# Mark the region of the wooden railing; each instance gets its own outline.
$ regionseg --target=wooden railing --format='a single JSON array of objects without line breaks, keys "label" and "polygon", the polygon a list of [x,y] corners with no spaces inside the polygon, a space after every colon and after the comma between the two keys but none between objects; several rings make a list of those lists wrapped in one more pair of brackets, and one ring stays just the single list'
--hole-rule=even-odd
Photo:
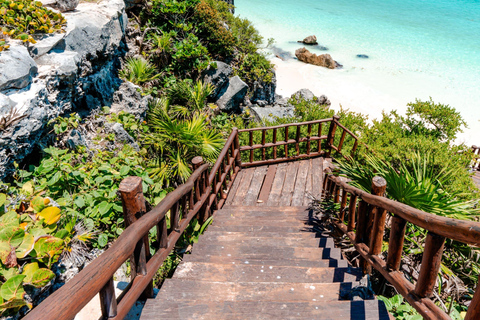
[{"label": "wooden railing", "polygon": [[[333,149],[334,150],[348,160],[348,156],[344,154],[345,141],[347,137],[353,139],[350,150],[350,157],[356,152],[358,145],[358,138],[349,130],[340,124],[338,115],[332,118],[317,120],[307,122],[286,124],[276,126],[246,129],[238,130],[239,134],[249,135],[244,140],[249,144],[240,146],[240,151],[249,154],[243,160],[241,166],[246,167],[277,163],[304,158],[323,156],[329,157]],[[336,135],[337,128],[343,131],[340,136]],[[267,133],[269,137],[271,132],[271,141],[267,141]],[[322,149],[322,141],[326,141]],[[339,144],[334,145],[337,139]],[[322,133],[328,130],[327,134]],[[259,151],[256,156],[255,151]],[[254,160],[257,158],[261,160]]]},{"label": "wooden railing", "polygon": [[[429,298],[433,292],[441,262],[444,244],[447,238],[477,247],[480,246],[480,222],[458,220],[430,214],[401,203],[385,198],[386,183],[383,178],[375,177],[372,183],[372,194],[363,191],[348,184],[345,178],[330,175],[325,179],[324,194],[331,196],[334,202],[340,203],[340,210],[339,219],[333,223],[348,236],[362,257],[361,264],[364,273],[370,273],[372,267],[379,271],[412,306],[426,319],[437,320],[451,318]],[[403,273],[399,271],[407,222],[423,228],[427,231],[420,272],[415,286],[404,277]],[[478,286],[464,320],[471,320],[480,319],[480,290]],[[387,211],[392,215],[388,249],[386,262],[380,258],[382,247]],[[347,209],[348,197],[350,202]]]},{"label": "wooden railing", "polygon": [[[234,128],[212,169],[199,157],[194,158],[192,162],[195,170],[187,181],[169,194],[156,206],[146,214],[146,205],[142,190],[142,182],[140,177],[128,177],[121,182],[119,190],[122,200],[125,219],[127,227],[117,240],[102,254],[62,287],[56,291],[24,317],[25,320],[36,320],[40,319],[57,320],[72,319],[98,292],[102,309],[102,318],[107,319],[123,319],[137,300],[141,297],[147,298],[153,296],[153,276],[174,248],[176,243],[192,219],[196,217],[202,222],[206,220],[213,210],[220,209],[226,198],[226,194],[240,168],[240,155],[238,137],[238,132]],[[131,282],[119,297],[115,297],[113,275],[127,259],[131,263]],[[154,244],[157,253],[150,257],[149,232],[153,228],[157,228],[157,238]],[[170,227],[167,231],[167,213],[170,213]]]}]

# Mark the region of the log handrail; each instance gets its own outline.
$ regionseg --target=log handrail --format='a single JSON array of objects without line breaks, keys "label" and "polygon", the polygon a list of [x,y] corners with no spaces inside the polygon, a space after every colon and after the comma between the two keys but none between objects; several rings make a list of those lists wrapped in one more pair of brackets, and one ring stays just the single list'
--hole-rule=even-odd
[{"label": "log handrail", "polygon": [[[128,177],[121,182],[119,190],[122,200],[125,218],[127,226],[117,240],[103,253],[63,286],[48,297],[25,316],[25,320],[47,319],[52,320],[72,319],[99,292],[103,319],[124,319],[134,304],[141,296],[150,298],[153,293],[152,280],[159,268],[172,251],[180,237],[191,221],[196,216],[202,224],[211,215],[211,211],[221,208],[226,198],[226,193],[231,186],[240,168],[240,155],[238,139],[238,132],[235,127],[210,171],[209,164],[202,164],[202,159],[197,157],[192,160],[194,171],[185,183],[166,195],[164,199],[150,211],[145,213],[145,201],[142,190],[142,180],[138,177]],[[120,296],[115,297],[113,275],[129,259],[132,267],[130,283]],[[150,257],[148,234],[152,228],[157,228],[157,240],[154,244],[156,251],[154,255]],[[171,215],[169,231],[167,229],[167,212]]]},{"label": "log handrail", "polygon": [[[239,135],[243,133],[248,134],[248,145],[243,145],[239,147],[240,152],[246,152],[249,154],[248,161],[243,161],[240,167],[249,167],[283,162],[306,158],[318,157],[323,155],[329,157],[333,150],[346,159],[353,156],[357,149],[359,144],[359,138],[339,122],[339,117],[335,115],[331,118],[309,121],[305,122],[284,124],[275,126],[244,129],[238,130]],[[343,149],[345,142],[348,137],[352,138],[354,142],[349,155],[344,154]],[[261,148],[261,160],[254,161],[254,151]],[[322,124],[330,124],[327,135],[322,135]],[[261,132],[261,140],[254,144],[254,132]],[[273,154],[271,158],[267,159],[265,150],[269,148],[273,148]],[[337,145],[335,145],[336,134],[337,128],[341,130],[341,134]],[[267,142],[265,137],[268,131],[272,131],[272,141]],[[278,147],[283,147],[284,156],[280,157],[277,156]],[[295,151],[289,154],[288,145],[295,145]],[[302,154],[300,144],[306,143],[306,150]],[[322,151],[321,142],[326,139],[326,149]],[[307,133],[306,136],[302,136],[302,127],[306,128]],[[318,130],[314,130],[313,126],[318,126]],[[279,131],[283,139],[278,138]]]},{"label": "log handrail", "polygon": [[[345,178],[339,177],[329,174],[325,180],[323,193],[332,198],[335,203],[341,202],[337,195],[342,189],[341,209],[347,211],[339,213],[339,219],[333,222],[338,229],[348,236],[361,256],[360,264],[364,273],[370,273],[372,267],[381,273],[395,288],[425,319],[434,320],[446,320],[451,318],[429,298],[434,288],[441,262],[445,238],[475,246],[480,246],[480,222],[460,220],[439,216],[425,212],[407,205],[384,197],[386,183],[383,178],[375,177],[372,186],[371,194],[348,184]],[[416,286],[408,281],[399,270],[407,221],[428,231],[427,235],[420,272]],[[386,211],[392,215],[388,252],[386,261],[380,258],[381,250],[384,234]],[[478,285],[474,297],[469,307],[465,320],[480,319],[480,289]],[[351,199],[347,210],[346,197]],[[357,199],[359,201],[357,210]]]}]

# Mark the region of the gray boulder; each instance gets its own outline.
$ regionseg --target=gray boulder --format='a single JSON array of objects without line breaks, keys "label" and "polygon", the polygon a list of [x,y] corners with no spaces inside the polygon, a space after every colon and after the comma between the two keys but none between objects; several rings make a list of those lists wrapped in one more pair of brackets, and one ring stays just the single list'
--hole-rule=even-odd
[{"label": "gray boulder", "polygon": [[57,0],[56,3],[57,8],[62,12],[72,11],[75,10],[79,3],[79,0]]},{"label": "gray boulder", "polygon": [[276,83],[277,85],[275,72],[272,68],[273,77],[272,75],[272,81],[267,83],[263,81],[255,81],[253,85],[253,95],[250,102],[260,104],[260,101],[264,101],[268,104],[275,104],[275,97]]},{"label": "gray boulder", "polygon": [[139,91],[139,86],[127,81],[122,83],[118,89],[113,95],[113,101],[111,107],[111,112],[118,113],[122,111],[127,113],[135,115],[138,119],[144,119],[146,115],[146,111],[148,110],[148,103],[152,96],[147,96],[143,97]]},{"label": "gray boulder", "polygon": [[318,97],[313,94],[309,89],[301,89],[292,95],[291,98],[293,98],[297,100],[298,101],[302,99],[305,100],[311,100],[315,101],[318,105],[326,105],[330,106],[331,104],[330,100],[324,95],[322,95]]},{"label": "gray boulder", "polygon": [[220,110],[228,112],[240,112],[240,103],[243,101],[248,90],[248,85],[244,82],[237,76],[230,79],[227,85],[223,88],[219,98],[216,102]]},{"label": "gray boulder", "polygon": [[317,39],[315,35],[311,35],[307,37],[302,41],[298,41],[299,43],[303,43],[309,45],[316,45],[318,44]]},{"label": "gray boulder", "polygon": [[0,68],[3,72],[0,72],[0,91],[13,88],[21,89],[27,86],[32,82],[32,78],[38,71],[36,63],[30,56],[26,47],[19,44],[15,44],[11,46],[9,50],[3,51],[0,55]]},{"label": "gray boulder", "polygon": [[49,52],[53,48],[64,38],[65,34],[63,33],[54,33],[52,34],[38,35],[39,38],[37,39],[35,44],[30,44],[28,48],[31,56],[35,59]]},{"label": "gray boulder", "polygon": [[230,78],[233,72],[232,67],[224,62],[216,61],[217,68],[208,67],[210,68],[205,71],[203,75],[204,81],[211,84],[215,86],[215,90],[212,94],[213,99],[219,99],[219,93],[221,92],[225,85],[227,85]]},{"label": "gray boulder", "polygon": [[123,125],[119,123],[115,123],[111,128],[112,130],[115,134],[116,138],[116,142],[125,143],[130,145],[137,151],[141,150],[140,149],[137,143],[134,138],[130,136],[126,130],[124,129]]},{"label": "gray boulder", "polygon": [[78,130],[73,129],[70,133],[66,142],[66,145],[71,149],[75,149],[79,146],[87,146],[87,143],[84,137],[80,131]]},{"label": "gray boulder", "polygon": [[277,118],[294,117],[294,107],[285,107],[275,106],[273,107],[251,107],[250,109],[256,120],[260,122],[269,121],[273,121]]},{"label": "gray boulder", "polygon": [[9,112],[10,112],[11,109],[15,107],[16,103],[9,98],[9,97],[5,95],[0,93],[0,115],[3,115]]},{"label": "gray boulder", "polygon": [[308,89],[301,89],[292,95],[292,97],[296,98],[297,100],[302,99],[306,100],[310,100],[314,99],[315,95],[314,96],[313,92]]}]

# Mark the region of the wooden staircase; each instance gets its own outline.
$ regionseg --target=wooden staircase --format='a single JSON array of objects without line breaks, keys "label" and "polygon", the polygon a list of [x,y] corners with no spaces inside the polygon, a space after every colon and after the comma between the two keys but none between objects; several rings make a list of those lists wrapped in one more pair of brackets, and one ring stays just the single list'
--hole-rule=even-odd
[{"label": "wooden staircase", "polygon": [[340,250],[334,247],[333,240],[316,233],[312,225],[315,218],[307,207],[226,207],[215,213],[213,223],[200,238],[199,243],[194,245],[192,254],[184,255],[184,260],[178,267],[172,279],[166,280],[156,298],[148,300],[142,313],[141,320],[160,319],[390,319],[382,302],[375,300],[362,300],[357,297],[345,299],[361,279],[361,271],[348,265],[347,261],[343,260]]}]

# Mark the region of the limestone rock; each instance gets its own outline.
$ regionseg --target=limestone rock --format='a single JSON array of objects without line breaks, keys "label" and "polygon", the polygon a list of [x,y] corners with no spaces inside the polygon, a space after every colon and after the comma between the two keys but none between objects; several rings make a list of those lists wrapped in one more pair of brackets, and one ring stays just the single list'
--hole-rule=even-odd
[{"label": "limestone rock", "polygon": [[318,104],[319,105],[326,105],[330,106],[331,104],[330,100],[324,95],[322,95],[319,97],[315,96],[311,90],[307,89],[302,89],[292,94],[291,98],[295,99],[298,101],[303,99],[308,101],[312,100]]},{"label": "limestone rock", "polygon": [[212,94],[213,99],[215,100],[219,98],[219,93],[221,92],[225,85],[227,85],[230,78],[233,72],[233,70],[231,66],[223,62],[219,61],[215,61],[217,68],[213,68],[211,67],[203,73],[204,81],[209,83],[215,86],[215,90]]},{"label": "limestone rock", "polygon": [[77,130],[73,129],[70,133],[68,138],[66,142],[67,146],[71,149],[75,149],[79,146],[87,146],[87,143],[84,137],[79,130]]},{"label": "limestone rock", "polygon": [[5,95],[0,93],[0,116],[2,116],[10,112],[11,109],[15,107],[16,103],[9,98],[9,97]]},{"label": "limestone rock", "polygon": [[310,52],[305,48],[301,48],[296,50],[295,54],[298,59],[303,62],[319,66],[325,67],[331,69],[335,69],[337,66],[337,62],[328,54],[317,55]]},{"label": "limestone rock", "polygon": [[37,72],[37,66],[35,62],[30,56],[26,47],[20,44],[13,44],[9,50],[3,51],[0,55],[0,91],[13,88],[21,89],[27,86],[32,82],[32,78]]},{"label": "limestone rock", "polygon": [[277,118],[294,117],[294,107],[287,107],[275,106],[273,107],[251,107],[250,109],[256,120],[260,122],[267,121],[273,121]]},{"label": "limestone rock", "polygon": [[298,41],[298,42],[303,43],[309,45],[316,45],[318,44],[317,39],[315,35],[311,35],[307,37],[302,41]]},{"label": "limestone rock", "polygon": [[115,123],[112,127],[112,129],[116,136],[116,141],[118,142],[130,144],[135,150],[139,151],[140,149],[137,143],[134,138],[130,136],[126,130],[124,129],[123,125],[119,123]]},{"label": "limestone rock", "polygon": [[255,81],[253,85],[253,95],[251,99],[251,103],[256,103],[260,105],[260,101],[264,101],[264,104],[275,104],[275,97],[276,83],[277,85],[275,71],[272,69],[271,71],[273,74],[271,82]]},{"label": "limestone rock", "polygon": [[39,35],[37,40],[35,44],[30,44],[28,48],[31,56],[35,59],[47,53],[59,43],[64,37],[66,33],[55,33],[49,34]]},{"label": "limestone rock", "polygon": [[79,0],[57,0],[56,3],[57,8],[62,12],[72,11],[75,10],[79,3]]},{"label": "limestone rock", "polygon": [[216,103],[222,111],[231,112],[240,112],[240,104],[243,100],[248,90],[248,85],[244,82],[237,76],[230,78],[228,83],[220,93],[220,96]]},{"label": "limestone rock", "polygon": [[111,112],[118,113],[122,111],[127,113],[135,115],[139,119],[144,119],[146,115],[146,111],[148,110],[148,103],[152,96],[147,96],[143,97],[139,91],[139,86],[127,81],[122,83],[118,89],[113,95],[113,102],[111,108]]}]

